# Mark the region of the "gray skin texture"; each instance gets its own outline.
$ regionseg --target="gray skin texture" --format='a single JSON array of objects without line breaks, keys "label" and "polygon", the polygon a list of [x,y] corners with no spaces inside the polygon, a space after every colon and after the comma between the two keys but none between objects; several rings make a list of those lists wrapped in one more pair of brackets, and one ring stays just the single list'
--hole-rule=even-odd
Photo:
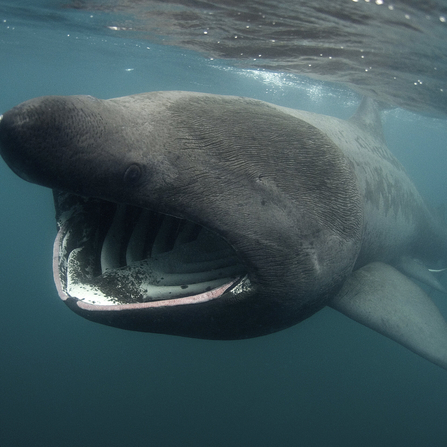
[{"label": "gray skin texture", "polygon": [[[381,277],[381,267],[397,266],[402,258],[418,260],[419,265],[433,267],[445,259],[446,231],[431,215],[401,165],[388,150],[383,138],[378,110],[372,101],[364,100],[356,114],[348,121],[280,107],[251,99],[184,92],[154,92],[107,100],[84,96],[39,98],[25,102],[5,114],[0,122],[1,155],[11,168],[24,179],[41,185],[75,194],[146,208],[193,221],[220,235],[233,247],[247,269],[249,286],[228,290],[220,297],[205,303],[119,311],[79,308],[73,296],[65,302],[84,317],[103,323],[130,329],[207,338],[245,338],[277,331],[305,319],[328,304],[394,339],[404,336],[395,337],[350,312],[351,290],[362,290],[363,275],[351,276],[367,265],[378,266],[376,277]],[[447,329],[440,327],[439,344],[447,339]],[[379,305],[374,308],[379,321],[382,317]],[[387,273],[392,278],[399,273],[393,269]],[[354,285],[345,288],[337,295],[345,283]],[[399,313],[399,305],[391,311]],[[434,362],[444,365],[444,359]]]}]

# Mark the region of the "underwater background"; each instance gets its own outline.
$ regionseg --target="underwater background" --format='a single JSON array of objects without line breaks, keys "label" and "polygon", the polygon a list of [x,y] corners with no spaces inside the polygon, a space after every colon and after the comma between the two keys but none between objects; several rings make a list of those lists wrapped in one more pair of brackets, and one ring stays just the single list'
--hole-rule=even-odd
[{"label": "underwater background", "polygon": [[[445,446],[447,441],[447,372],[329,308],[294,327],[272,335],[244,341],[208,341],[153,334],[128,332],[88,322],[71,312],[58,297],[52,278],[52,246],[56,232],[51,191],[22,181],[1,162],[0,175],[0,447],[141,446],[345,446]],[[270,49],[270,70],[250,64],[235,63],[227,54],[222,60],[176,44],[164,45],[159,37],[136,33],[120,35],[121,23],[132,22],[128,2],[121,8],[98,8],[98,2],[20,1],[0,1],[0,114],[21,102],[36,96],[84,94],[108,98],[155,90],[186,90],[246,96],[285,106],[347,118],[357,109],[364,87],[351,89],[349,83],[339,84],[340,75],[304,77],[289,69],[274,70],[274,49]],[[447,79],[437,74],[432,89],[410,108],[390,108],[383,113],[384,131],[390,149],[400,160],[429,204],[436,208],[446,204],[447,178],[445,94]],[[439,51],[444,13],[425,11],[437,20],[433,35],[423,30],[428,65],[445,67],[447,51]],[[447,296],[432,292],[432,298],[447,318]],[[389,97],[389,89],[380,94],[381,76],[370,87],[379,99]],[[413,74],[407,65],[401,76],[422,79],[416,69]],[[405,104],[405,88],[396,93],[395,103]],[[447,22],[443,41],[447,50]],[[227,2],[235,9],[238,2]]]}]

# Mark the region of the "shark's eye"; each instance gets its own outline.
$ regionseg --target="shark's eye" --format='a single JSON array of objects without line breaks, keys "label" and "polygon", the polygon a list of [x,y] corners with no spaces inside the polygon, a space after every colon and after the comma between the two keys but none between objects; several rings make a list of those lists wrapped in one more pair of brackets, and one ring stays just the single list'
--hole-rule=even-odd
[{"label": "shark's eye", "polygon": [[137,184],[141,177],[142,172],[141,167],[137,164],[131,164],[126,170],[123,177],[123,181],[126,186],[134,186]]}]

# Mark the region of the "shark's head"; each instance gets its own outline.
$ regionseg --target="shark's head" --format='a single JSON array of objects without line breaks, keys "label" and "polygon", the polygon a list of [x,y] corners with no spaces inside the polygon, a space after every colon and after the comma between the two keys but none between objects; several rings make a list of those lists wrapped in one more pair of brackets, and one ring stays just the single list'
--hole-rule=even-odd
[{"label": "shark's head", "polygon": [[0,120],[0,151],[5,161],[21,178],[54,189],[58,228],[54,251],[54,276],[60,297],[77,313],[91,320],[127,329],[209,338],[243,338],[270,333],[301,321],[323,307],[351,272],[360,248],[362,225],[362,206],[353,169],[338,148],[318,129],[279,109],[261,102],[240,98],[178,92],[158,92],[102,101],[88,96],[44,97],[28,101],[5,113]]}]

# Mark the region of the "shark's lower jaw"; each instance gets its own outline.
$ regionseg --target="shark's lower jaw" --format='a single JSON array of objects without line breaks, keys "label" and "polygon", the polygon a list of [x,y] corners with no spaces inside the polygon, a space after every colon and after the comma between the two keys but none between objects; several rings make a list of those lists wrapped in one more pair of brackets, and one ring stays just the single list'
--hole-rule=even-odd
[{"label": "shark's lower jaw", "polygon": [[166,305],[189,304],[218,298],[235,285],[246,275],[246,270],[231,246],[219,236],[204,228],[191,222],[139,208],[55,191],[55,201],[59,231],[54,246],[54,277],[61,299],[74,298],[81,307],[92,309],[123,307],[127,308]]}]

